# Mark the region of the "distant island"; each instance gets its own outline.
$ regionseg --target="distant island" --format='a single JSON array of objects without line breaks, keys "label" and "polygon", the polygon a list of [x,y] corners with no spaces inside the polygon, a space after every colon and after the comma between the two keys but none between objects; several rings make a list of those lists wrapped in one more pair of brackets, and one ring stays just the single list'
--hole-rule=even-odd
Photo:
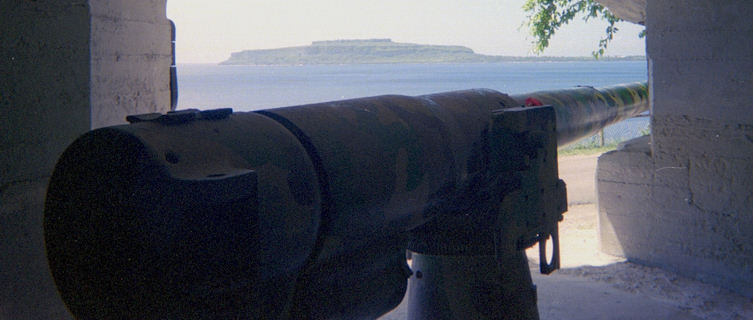
[{"label": "distant island", "polygon": [[[594,57],[544,57],[540,56],[530,57],[497,56],[478,54],[471,49],[463,46],[439,45],[426,45],[394,42],[390,39],[368,39],[364,40],[346,40],[316,41],[308,46],[287,47],[274,49],[248,50],[232,53],[229,59],[219,64],[226,65],[300,65],[323,64],[386,64],[409,63],[479,63],[529,61],[591,61]],[[627,57],[603,57],[599,60],[645,60],[645,56],[629,56]]]}]

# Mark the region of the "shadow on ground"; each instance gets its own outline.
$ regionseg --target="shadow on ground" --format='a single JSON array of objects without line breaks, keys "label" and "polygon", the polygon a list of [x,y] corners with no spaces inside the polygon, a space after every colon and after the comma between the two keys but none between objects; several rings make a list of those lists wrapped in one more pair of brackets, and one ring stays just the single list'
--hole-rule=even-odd
[{"label": "shadow on ground", "polygon": [[[595,202],[594,174],[598,155],[563,157],[558,159],[560,176],[567,183],[569,208],[559,228],[561,248],[562,269],[547,276],[538,273],[538,247],[527,249],[533,280],[537,287],[539,312],[541,320],[565,319],[569,320],[658,319],[678,320],[693,319],[753,319],[753,300],[743,297],[721,288],[686,278],[663,270],[630,263],[621,258],[603,254],[598,250],[597,231],[597,208]],[[380,318],[386,320],[407,319],[407,301],[404,300],[398,308]]]}]

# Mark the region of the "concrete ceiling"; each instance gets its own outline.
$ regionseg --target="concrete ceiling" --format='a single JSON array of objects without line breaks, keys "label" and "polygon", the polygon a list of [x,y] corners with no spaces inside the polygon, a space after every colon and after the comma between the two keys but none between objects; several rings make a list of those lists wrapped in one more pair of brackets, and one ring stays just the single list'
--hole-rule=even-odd
[{"label": "concrete ceiling", "polygon": [[595,0],[605,6],[616,15],[624,20],[643,25],[646,18],[646,0]]}]

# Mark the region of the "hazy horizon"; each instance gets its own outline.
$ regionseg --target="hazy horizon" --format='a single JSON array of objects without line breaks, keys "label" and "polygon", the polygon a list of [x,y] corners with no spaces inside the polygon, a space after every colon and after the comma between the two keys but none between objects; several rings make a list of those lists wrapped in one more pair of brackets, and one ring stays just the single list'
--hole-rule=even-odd
[{"label": "hazy horizon", "polygon": [[[419,0],[407,2],[395,0],[386,0],[378,2],[357,0],[307,0],[291,1],[257,0],[230,0],[219,2],[192,0],[169,0],[167,6],[167,15],[175,22],[177,30],[176,55],[177,63],[216,63],[227,59],[232,52],[257,49],[268,49],[308,45],[315,41],[350,39],[390,38],[395,42],[465,46],[480,54],[503,56],[531,56],[531,38],[528,29],[524,24],[527,19],[522,7],[524,0],[476,0],[460,1],[438,0]],[[572,24],[563,27],[550,42],[550,46],[542,56],[589,56],[604,33],[606,23],[594,20],[586,23],[577,18]],[[645,41],[636,36],[644,27],[628,23],[619,23],[619,31],[606,54],[610,56],[645,55]]]}]

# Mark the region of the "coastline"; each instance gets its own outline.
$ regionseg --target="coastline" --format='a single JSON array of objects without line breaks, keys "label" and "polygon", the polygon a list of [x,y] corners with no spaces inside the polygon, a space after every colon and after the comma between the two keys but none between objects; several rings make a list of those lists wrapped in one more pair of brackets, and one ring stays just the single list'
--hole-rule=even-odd
[{"label": "coastline", "polygon": [[597,58],[593,56],[503,56],[479,54],[467,47],[455,45],[431,45],[393,42],[389,39],[369,39],[365,40],[349,40],[315,41],[306,46],[302,46],[265,49],[244,50],[231,53],[229,58],[218,63],[222,65],[337,65],[362,64],[431,64],[476,63],[525,62],[564,62],[587,61],[646,61],[646,56],[608,56]]},{"label": "coastline", "polygon": [[390,62],[361,62],[339,63],[326,63],[322,62],[316,63],[283,63],[279,64],[259,63],[226,63],[227,61],[208,63],[179,63],[182,64],[201,64],[227,66],[299,66],[326,65],[398,65],[402,64],[409,65],[413,64],[418,65],[439,65],[462,64],[486,64],[509,63],[547,63],[570,62],[604,62],[627,61],[646,61],[646,56],[610,57],[602,57],[598,59],[586,56],[570,57],[549,56],[521,57],[511,57],[513,56],[495,61],[426,61],[422,62],[418,61]]}]

